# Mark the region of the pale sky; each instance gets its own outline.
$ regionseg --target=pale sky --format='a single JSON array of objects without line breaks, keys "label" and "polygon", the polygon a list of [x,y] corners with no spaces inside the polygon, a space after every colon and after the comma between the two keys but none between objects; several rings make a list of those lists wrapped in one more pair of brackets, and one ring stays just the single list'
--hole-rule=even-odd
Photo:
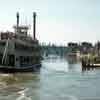
[{"label": "pale sky", "polygon": [[10,30],[15,23],[16,25],[16,12],[19,11],[20,15],[20,23],[25,24],[31,24],[32,26],[32,13],[33,11],[37,12],[37,37],[40,41],[41,42],[48,42],[60,44],[66,44],[70,41],[75,42],[79,42],[86,41],[93,42],[93,43],[98,41],[99,39],[100,41],[100,0],[0,0],[0,31],[5,30]]}]

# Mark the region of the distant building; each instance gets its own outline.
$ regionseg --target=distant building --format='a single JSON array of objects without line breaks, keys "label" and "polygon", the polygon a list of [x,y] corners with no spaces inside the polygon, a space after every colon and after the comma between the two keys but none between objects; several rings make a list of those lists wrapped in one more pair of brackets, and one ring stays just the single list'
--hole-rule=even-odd
[{"label": "distant building", "polygon": [[69,42],[68,45],[68,47],[78,47],[78,44],[73,42]]},{"label": "distant building", "polygon": [[68,43],[67,52],[66,53],[67,57],[77,57],[75,56],[79,55],[80,51],[79,53],[79,47],[78,43],[70,42]]},{"label": "distant building", "polygon": [[82,42],[80,46],[80,50],[81,54],[86,54],[90,53],[93,48],[92,43],[86,42]]}]

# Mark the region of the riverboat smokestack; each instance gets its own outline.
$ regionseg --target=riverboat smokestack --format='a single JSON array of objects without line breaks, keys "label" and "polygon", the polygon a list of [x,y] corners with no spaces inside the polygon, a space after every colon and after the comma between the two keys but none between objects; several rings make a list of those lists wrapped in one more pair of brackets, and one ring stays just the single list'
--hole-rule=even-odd
[{"label": "riverboat smokestack", "polygon": [[36,37],[36,12],[33,12],[33,38],[35,41]]},{"label": "riverboat smokestack", "polygon": [[17,19],[17,32],[18,32],[19,20],[19,13],[18,11],[16,15]]}]

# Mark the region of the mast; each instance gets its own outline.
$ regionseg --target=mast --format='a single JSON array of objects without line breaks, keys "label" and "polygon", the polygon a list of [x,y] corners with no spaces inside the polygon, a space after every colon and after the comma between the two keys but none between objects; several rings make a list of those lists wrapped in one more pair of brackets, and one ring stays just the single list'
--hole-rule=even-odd
[{"label": "mast", "polygon": [[17,33],[18,33],[19,21],[19,13],[18,11],[16,15],[17,21]]},{"label": "mast", "polygon": [[35,41],[36,37],[36,12],[33,12],[33,38]]}]

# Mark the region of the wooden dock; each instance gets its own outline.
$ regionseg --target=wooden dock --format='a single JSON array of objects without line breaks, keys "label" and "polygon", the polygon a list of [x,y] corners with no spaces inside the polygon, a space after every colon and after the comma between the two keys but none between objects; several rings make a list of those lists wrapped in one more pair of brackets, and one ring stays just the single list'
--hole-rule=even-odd
[{"label": "wooden dock", "polygon": [[97,63],[94,61],[89,60],[91,59],[82,59],[82,71],[87,70],[88,70],[96,68],[100,68],[100,63],[99,62]]}]

